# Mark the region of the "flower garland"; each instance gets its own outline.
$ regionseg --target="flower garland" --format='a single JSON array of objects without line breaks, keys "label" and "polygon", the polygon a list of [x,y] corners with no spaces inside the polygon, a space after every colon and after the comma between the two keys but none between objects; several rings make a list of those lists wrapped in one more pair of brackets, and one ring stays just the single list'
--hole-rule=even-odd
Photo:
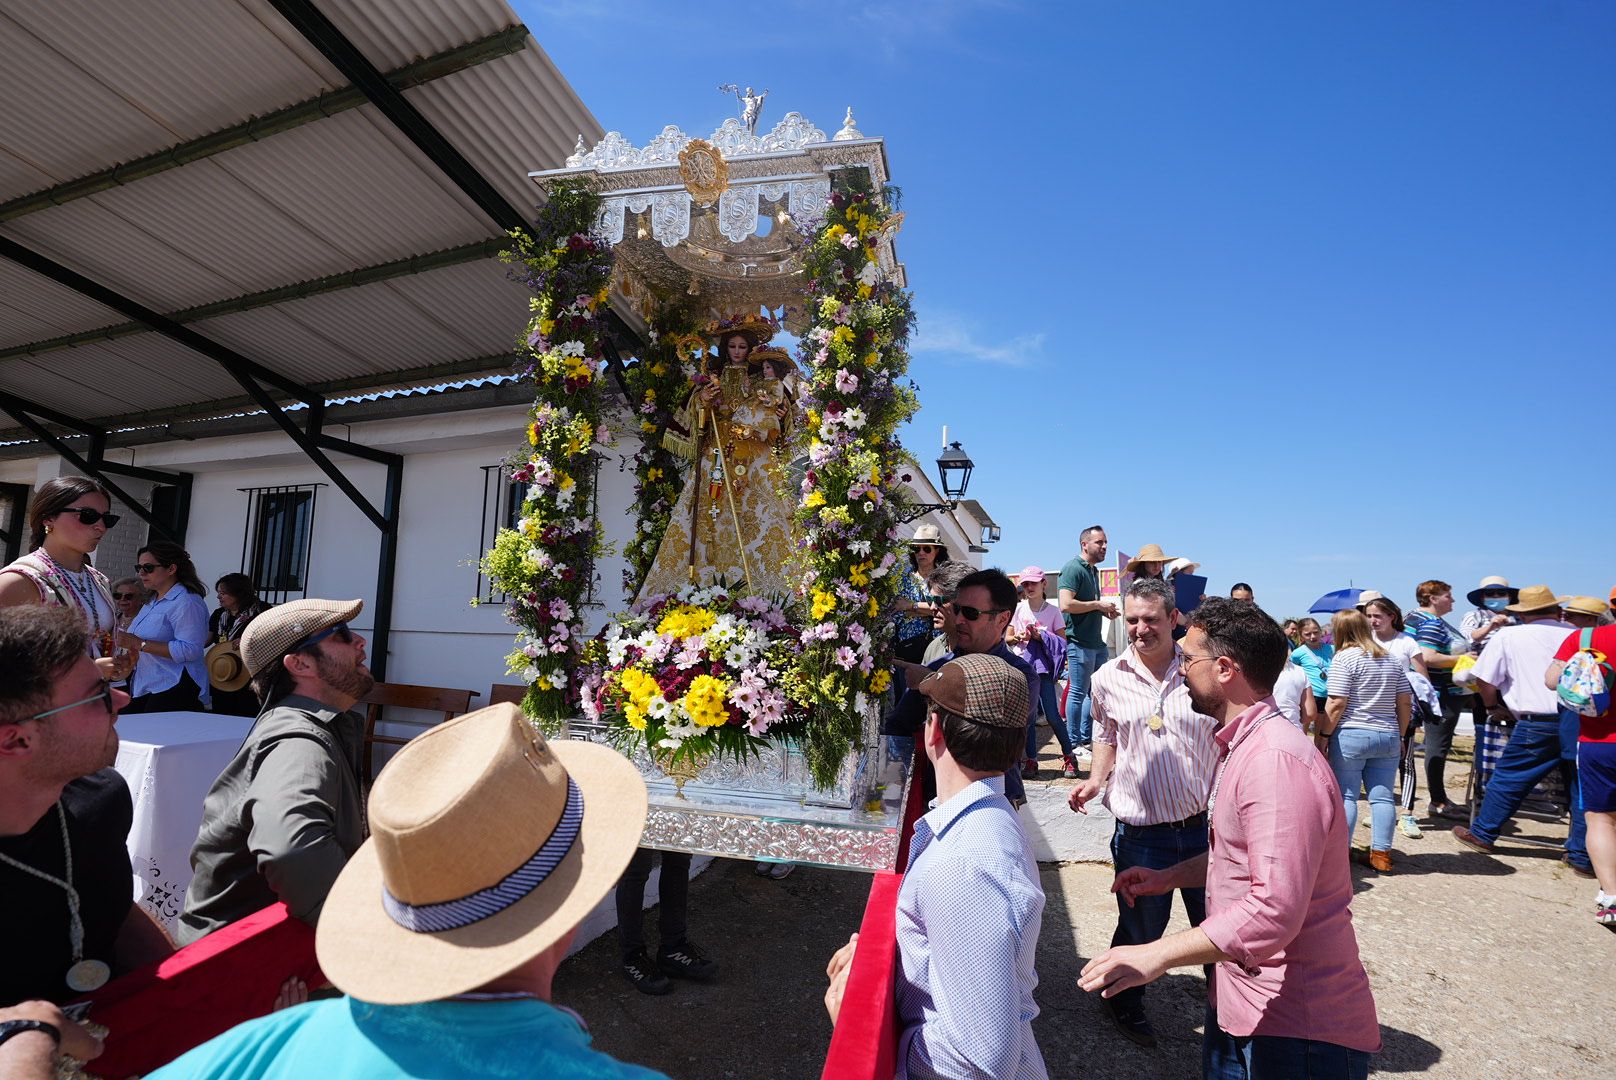
[{"label": "flower garland", "polygon": [[903,379],[908,367],[907,339],[914,318],[908,294],[880,272],[876,247],[891,215],[893,191],[877,194],[865,173],[850,170],[838,180],[826,219],[806,251],[811,326],[802,338],[802,357],[810,375],[802,400],[809,467],[801,482],[795,519],[800,535],[799,565],[808,626],[802,631],[792,693],[811,716],[804,753],[818,785],[831,786],[846,755],[861,741],[867,708],[890,684],[890,609],[902,585],[896,509],[890,493],[906,459],[896,431],[918,408],[913,386]]},{"label": "flower garland", "polygon": [[662,445],[662,437],[680,397],[699,367],[707,342],[695,333],[697,318],[688,304],[657,308],[651,319],[649,349],[639,362],[628,367],[626,377],[632,404],[639,417],[640,445],[634,457],[636,525],[633,537],[625,546],[624,590],[626,597],[634,598],[650,569],[668,525],[672,509],[680,493],[681,474],[686,462]]},{"label": "flower garland", "polygon": [[601,424],[603,361],[599,312],[606,305],[612,264],[611,248],[589,236],[600,198],[581,182],[565,181],[552,187],[530,233],[513,231],[513,248],[502,257],[516,265],[514,273],[538,294],[530,303],[533,317],[519,347],[518,373],[533,380],[536,395],[526,431],[527,446],[512,459],[512,481],[528,485],[516,529],[501,529],[482,565],[494,586],[508,596],[507,617],[520,627],[514,651],[507,658],[509,671],[529,684],[523,710],[550,732],[560,728],[579,701],[572,674],[583,645],[582,605],[590,586],[593,565],[605,548],[592,509],[595,472],[591,458],[595,441],[610,441]]}]

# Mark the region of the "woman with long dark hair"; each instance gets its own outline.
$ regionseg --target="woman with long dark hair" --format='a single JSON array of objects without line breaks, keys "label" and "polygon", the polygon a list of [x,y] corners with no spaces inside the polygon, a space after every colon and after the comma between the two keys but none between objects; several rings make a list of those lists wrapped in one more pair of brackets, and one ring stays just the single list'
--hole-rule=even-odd
[{"label": "woman with long dark hair", "polygon": [[[238,641],[249,623],[270,606],[258,597],[254,583],[248,575],[236,572],[223,575],[215,584],[215,594],[219,605],[209,617],[209,646]],[[228,690],[213,686],[212,691],[212,711],[231,715],[256,716],[259,710],[259,699],[250,687]]]},{"label": "woman with long dark hair", "polygon": [[76,475],[52,479],[39,487],[29,507],[30,540],[27,553],[0,570],[0,607],[34,604],[68,607],[78,612],[89,632],[90,652],[103,678],[113,682],[125,678],[133,668],[134,657],[118,655],[115,643],[117,613],[106,577],[91,564],[91,556],[108,529],[116,525],[120,516],[110,513],[111,493],[97,481]]},{"label": "woman with long dark hair", "polygon": [[134,699],[124,712],[201,711],[210,701],[211,693],[203,657],[208,644],[208,612],[203,597],[207,594],[188,553],[179,544],[155,540],[139,550],[136,572],[152,597],[137,615],[128,630],[119,632],[120,643],[138,656],[133,685]]}]

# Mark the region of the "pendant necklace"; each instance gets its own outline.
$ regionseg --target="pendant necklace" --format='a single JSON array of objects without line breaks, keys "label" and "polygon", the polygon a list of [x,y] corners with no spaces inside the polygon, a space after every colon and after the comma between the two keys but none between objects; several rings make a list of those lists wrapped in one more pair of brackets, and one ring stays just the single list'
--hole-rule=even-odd
[{"label": "pendant necklace", "polygon": [[100,607],[95,586],[91,578],[88,561],[76,577],[41,548],[38,552],[48,564],[57,578],[67,585],[76,605],[80,608],[90,628],[92,641],[100,636]]},{"label": "pendant necklace", "polygon": [[72,883],[73,865],[71,845],[63,806],[59,799],[56,807],[63,843],[66,879],[57,878],[0,852],[0,861],[62,888],[66,893],[69,915],[69,931],[73,962],[66,973],[65,980],[70,989],[82,993],[98,989],[110,981],[111,969],[105,962],[94,959],[85,959],[83,954],[84,932],[78,892]]},{"label": "pendant necklace", "polygon": [[1228,749],[1218,767],[1212,789],[1208,799],[1207,812],[1209,828],[1218,793],[1229,761],[1238,747],[1264,723],[1270,714],[1266,713],[1257,718],[1251,725]]}]

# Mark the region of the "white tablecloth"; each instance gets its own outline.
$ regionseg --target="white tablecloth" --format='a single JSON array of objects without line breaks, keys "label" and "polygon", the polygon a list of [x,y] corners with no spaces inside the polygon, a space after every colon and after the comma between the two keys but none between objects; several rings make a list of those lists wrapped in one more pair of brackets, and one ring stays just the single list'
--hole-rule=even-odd
[{"label": "white tablecloth", "polygon": [[183,909],[186,890],[192,877],[189,856],[202,819],[204,796],[241,744],[252,723],[252,718],[208,713],[177,712],[121,715],[117,722],[120,746],[115,766],[128,782],[134,801],[133,823],[127,844],[134,871],[134,899],[172,932]]}]

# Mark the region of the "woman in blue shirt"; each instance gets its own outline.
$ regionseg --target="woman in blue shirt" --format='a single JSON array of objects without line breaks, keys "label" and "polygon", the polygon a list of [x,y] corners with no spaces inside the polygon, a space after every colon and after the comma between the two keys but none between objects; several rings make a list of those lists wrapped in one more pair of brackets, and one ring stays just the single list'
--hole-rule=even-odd
[{"label": "woman in blue shirt", "polygon": [[132,683],[133,701],[123,711],[129,713],[148,712],[202,711],[210,699],[209,681],[203,660],[208,643],[208,610],[203,598],[206,594],[190,556],[179,544],[156,540],[139,550],[136,570],[142,583],[152,595],[126,631],[120,631],[120,643],[139,657]]},{"label": "woman in blue shirt", "polygon": [[1322,629],[1317,620],[1307,617],[1299,621],[1299,632],[1302,643],[1291,653],[1291,657],[1306,673],[1320,715],[1325,714],[1328,676],[1335,646],[1322,643]]}]

